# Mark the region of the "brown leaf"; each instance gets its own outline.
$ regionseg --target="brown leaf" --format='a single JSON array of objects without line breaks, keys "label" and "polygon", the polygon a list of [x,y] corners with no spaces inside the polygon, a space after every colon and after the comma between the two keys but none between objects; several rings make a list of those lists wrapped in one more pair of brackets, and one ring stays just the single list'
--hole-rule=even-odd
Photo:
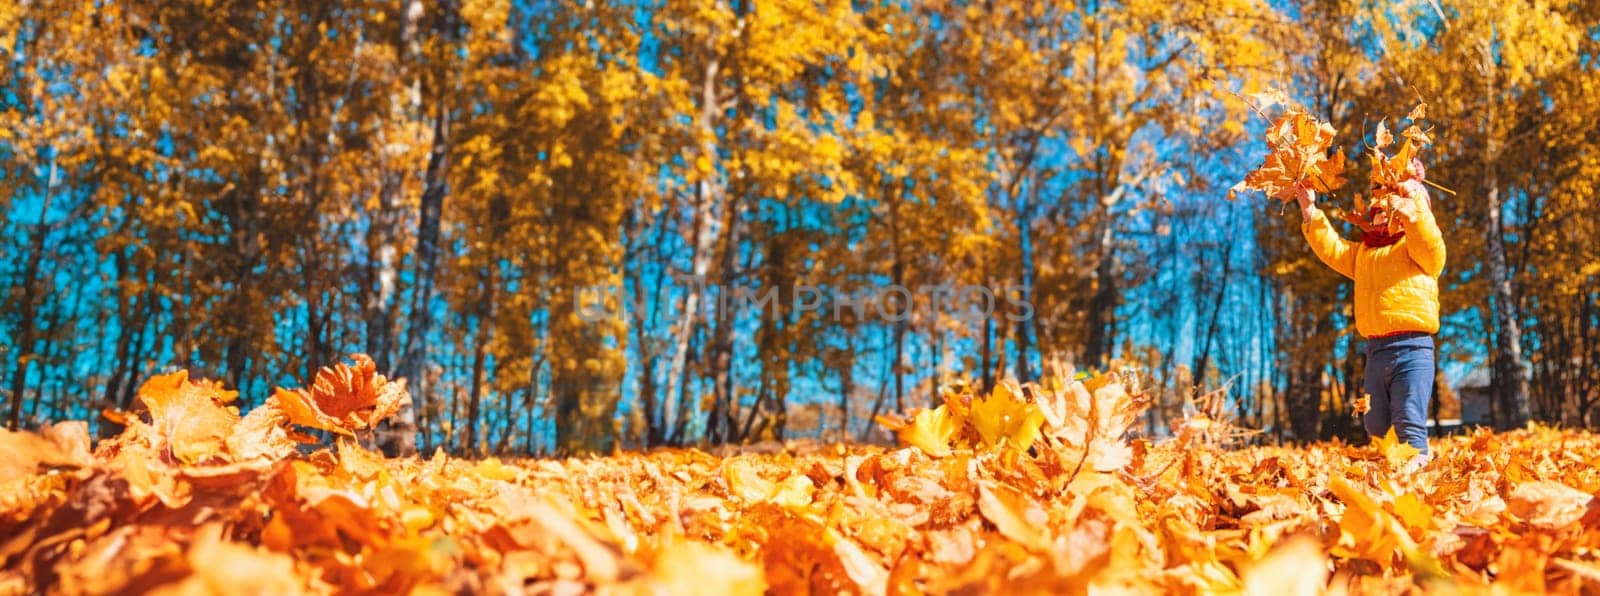
[{"label": "brown leaf", "polygon": [[1420,145],[1431,145],[1433,142],[1432,138],[1418,126],[1413,125],[1406,128],[1402,134],[1403,137]]}]

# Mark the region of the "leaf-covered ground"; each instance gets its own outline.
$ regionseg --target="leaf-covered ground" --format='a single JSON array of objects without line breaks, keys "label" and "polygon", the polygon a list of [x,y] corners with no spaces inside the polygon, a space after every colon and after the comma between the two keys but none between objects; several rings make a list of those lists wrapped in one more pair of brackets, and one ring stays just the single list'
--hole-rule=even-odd
[{"label": "leaf-covered ground", "polygon": [[942,407],[888,422],[911,444],[904,448],[792,445],[782,451],[715,456],[690,449],[561,460],[386,459],[346,438],[314,452],[296,444],[312,440],[295,429],[318,428],[343,436],[371,427],[404,391],[361,361],[324,371],[309,390],[281,391],[244,417],[229,407],[233,393],[177,374],[156,378],[140,390],[145,412],[129,415],[125,433],[91,446],[83,422],[65,422],[34,433],[0,432],[0,593],[170,592],[175,593],[423,592],[638,593],[1073,593],[1081,590],[1292,593],[1396,591],[1593,591],[1600,588],[1599,438],[1594,434],[1538,428],[1498,435],[1485,432],[1435,442],[1436,459],[1414,475],[1394,472],[1408,455],[1400,445],[1225,448],[1218,445],[1216,420],[1180,420],[1178,437],[1163,442],[1125,441],[1122,432],[1140,409],[1135,394],[1108,377],[1024,387],[1006,385],[988,397],[952,392]]}]

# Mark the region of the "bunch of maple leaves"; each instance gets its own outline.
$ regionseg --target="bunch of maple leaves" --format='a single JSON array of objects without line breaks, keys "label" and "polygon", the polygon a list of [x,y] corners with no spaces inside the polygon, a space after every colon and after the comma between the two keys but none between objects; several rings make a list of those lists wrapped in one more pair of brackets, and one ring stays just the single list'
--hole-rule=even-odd
[{"label": "bunch of maple leaves", "polygon": [[1309,182],[1310,188],[1318,193],[1331,193],[1345,184],[1345,160],[1343,152],[1332,151],[1336,130],[1329,124],[1318,120],[1303,108],[1289,101],[1286,95],[1277,90],[1253,95],[1253,107],[1259,114],[1275,105],[1285,105],[1284,112],[1267,127],[1265,134],[1269,152],[1260,165],[1228,191],[1229,200],[1235,199],[1239,193],[1250,190],[1262,191],[1269,197],[1285,203],[1294,201],[1297,187],[1304,182]]},{"label": "bunch of maple leaves", "polygon": [[[1145,407],[1137,389],[1110,375],[1028,384],[1003,383],[987,395],[963,387],[946,393],[940,406],[886,419],[907,447],[792,444],[779,451],[715,456],[691,448],[564,460],[385,459],[352,439],[396,408],[405,390],[360,358],[322,370],[309,390],[281,390],[242,418],[231,406],[235,393],[180,373],[153,378],[138,393],[147,411],[125,419],[126,431],[91,447],[83,422],[62,422],[35,433],[0,431],[0,592],[303,593],[483,592],[496,593],[884,593],[1145,591],[1303,593],[1423,588],[1456,591],[1593,590],[1600,586],[1599,436],[1539,427],[1500,435],[1484,432],[1438,441],[1436,461],[1415,475],[1394,472],[1415,451],[1389,436],[1372,446],[1224,447],[1226,422],[1197,415],[1173,422],[1175,437],[1158,442],[1125,436]],[[317,445],[301,428],[325,429],[336,437],[331,448]]]},{"label": "bunch of maple leaves", "polygon": [[[1228,197],[1232,201],[1241,192],[1256,190],[1283,203],[1294,202],[1297,190],[1302,184],[1319,193],[1330,194],[1344,186],[1346,169],[1344,154],[1333,149],[1336,131],[1330,124],[1320,121],[1276,90],[1253,95],[1252,107],[1259,113],[1276,105],[1284,106],[1282,115],[1272,121],[1264,134],[1269,152],[1260,165],[1229,190]],[[1413,200],[1397,200],[1423,193],[1424,173],[1417,154],[1433,140],[1419,124],[1426,116],[1426,103],[1417,106],[1404,118],[1411,123],[1401,133],[1402,140],[1392,154],[1386,152],[1397,141],[1385,122],[1379,122],[1369,151],[1372,163],[1369,175],[1372,185],[1370,203],[1359,193],[1354,196],[1354,208],[1345,212],[1343,218],[1368,232],[1381,227],[1373,223],[1372,210],[1403,213],[1412,219],[1418,206]],[[1397,218],[1389,218],[1385,231],[1393,233],[1399,225]]]}]

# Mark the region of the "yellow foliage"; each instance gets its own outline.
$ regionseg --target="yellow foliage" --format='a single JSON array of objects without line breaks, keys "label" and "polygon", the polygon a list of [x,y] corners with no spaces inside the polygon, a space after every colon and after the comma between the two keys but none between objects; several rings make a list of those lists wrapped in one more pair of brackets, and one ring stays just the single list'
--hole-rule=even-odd
[{"label": "yellow foliage", "polygon": [[971,408],[971,423],[986,446],[1004,445],[1025,451],[1040,437],[1040,428],[1045,419],[1037,405],[1020,397],[1018,388],[1009,383],[1002,383],[997,385],[992,393],[986,398],[973,401]]}]

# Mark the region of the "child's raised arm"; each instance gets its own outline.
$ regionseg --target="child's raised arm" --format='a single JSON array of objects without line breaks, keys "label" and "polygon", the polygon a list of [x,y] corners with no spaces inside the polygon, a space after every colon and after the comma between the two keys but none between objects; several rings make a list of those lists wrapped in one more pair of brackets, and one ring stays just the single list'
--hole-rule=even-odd
[{"label": "child's raised arm", "polygon": [[1308,186],[1302,185],[1297,192],[1296,198],[1300,205],[1303,217],[1302,232],[1314,252],[1321,261],[1345,277],[1354,279],[1354,266],[1357,249],[1355,243],[1344,239],[1335,231],[1322,211],[1315,206],[1312,191]]},{"label": "child's raised arm", "polygon": [[1420,182],[1408,181],[1404,186],[1406,196],[1413,204],[1411,209],[1398,209],[1398,213],[1407,233],[1410,237],[1406,243],[1407,251],[1411,259],[1429,275],[1437,277],[1441,274],[1446,256],[1446,251],[1441,232],[1433,215],[1427,193]]}]

